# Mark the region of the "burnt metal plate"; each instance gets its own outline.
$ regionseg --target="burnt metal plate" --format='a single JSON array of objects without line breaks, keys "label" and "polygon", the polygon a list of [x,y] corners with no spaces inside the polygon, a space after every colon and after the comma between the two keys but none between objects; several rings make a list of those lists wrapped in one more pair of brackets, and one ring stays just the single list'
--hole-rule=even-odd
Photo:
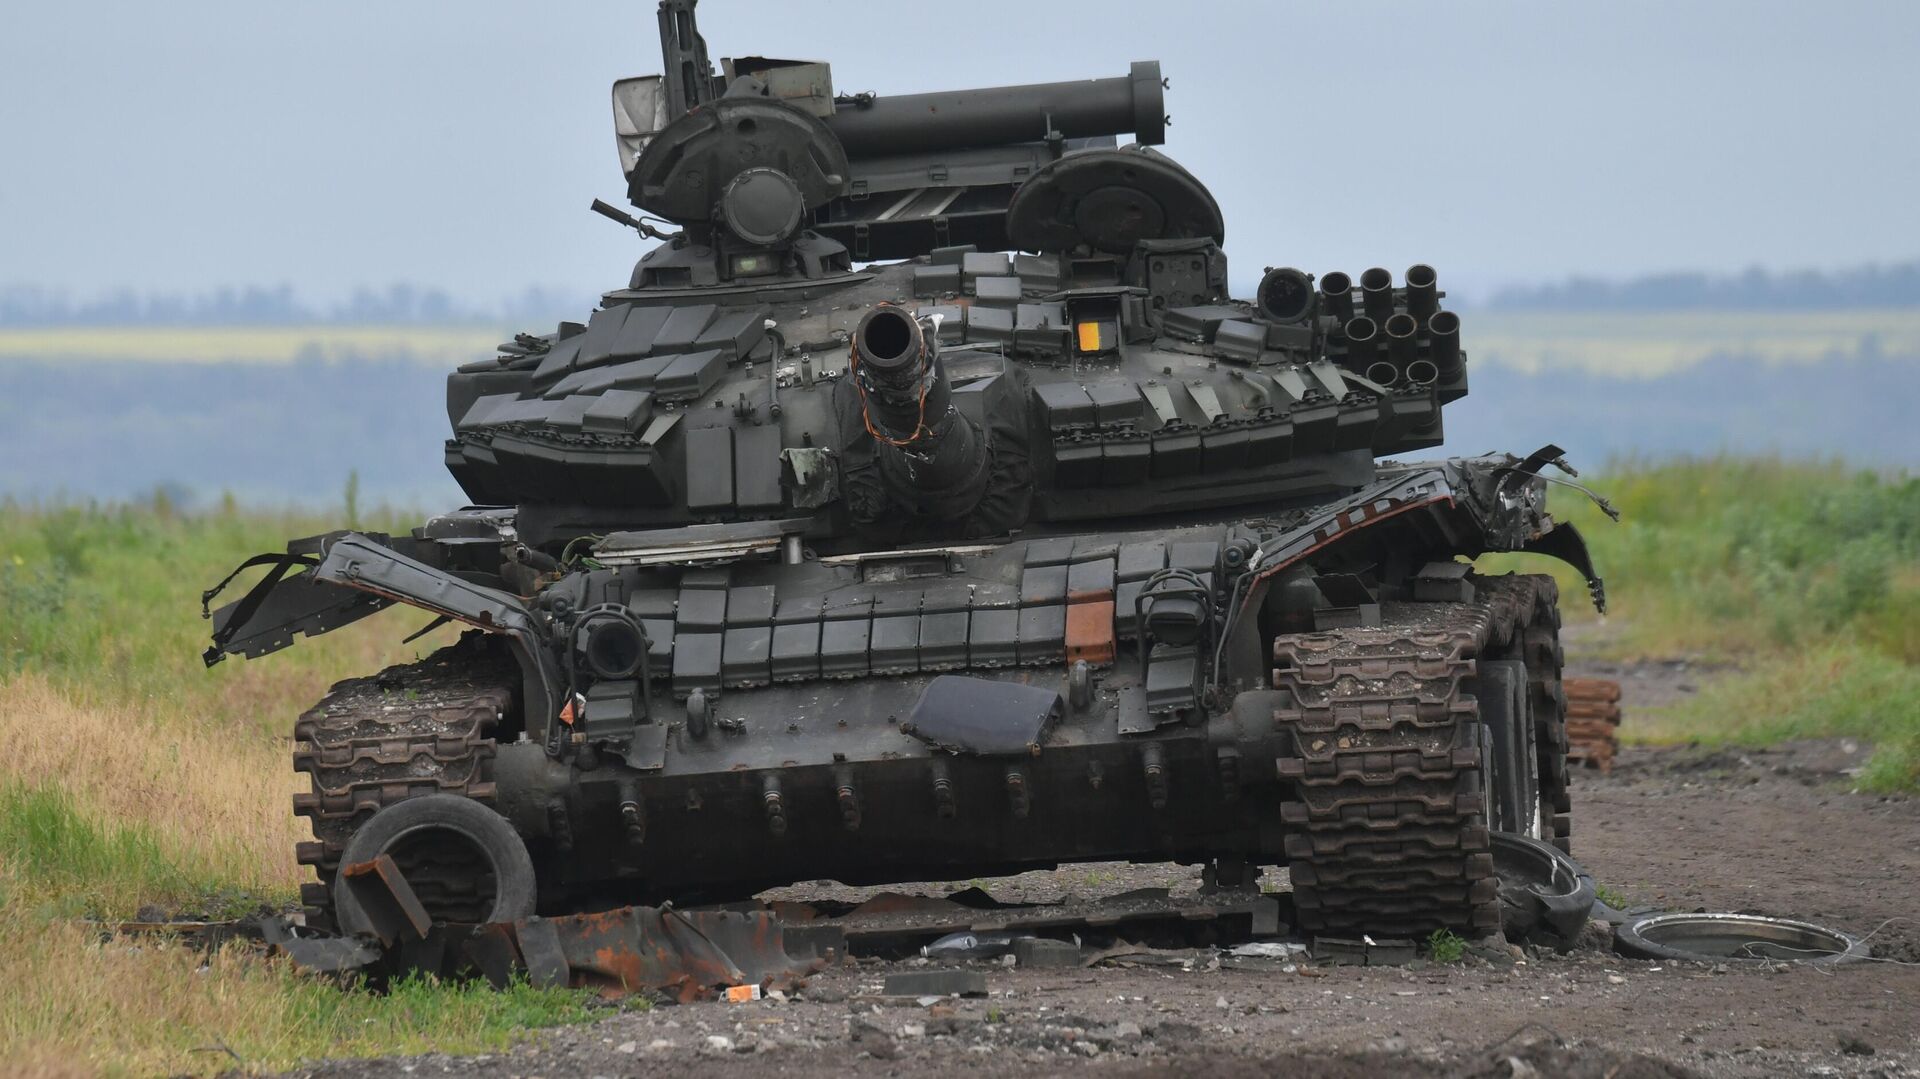
[{"label": "burnt metal plate", "polygon": [[339,877],[340,886],[351,892],[358,901],[371,929],[387,947],[392,947],[409,936],[424,937],[431,926],[431,918],[411,886],[389,854],[381,853],[372,860],[342,866]]},{"label": "burnt metal plate", "polygon": [[958,675],[942,675],[932,680],[915,703],[904,731],[936,748],[963,754],[1025,756],[1042,743],[1051,727],[1058,722],[1064,709],[1058,691],[1020,683]]},{"label": "burnt metal plate", "polygon": [[1136,685],[1122,689],[1119,693],[1116,723],[1117,732],[1122,735],[1151,733],[1157,730],[1164,716],[1156,715],[1148,710],[1146,693]]}]

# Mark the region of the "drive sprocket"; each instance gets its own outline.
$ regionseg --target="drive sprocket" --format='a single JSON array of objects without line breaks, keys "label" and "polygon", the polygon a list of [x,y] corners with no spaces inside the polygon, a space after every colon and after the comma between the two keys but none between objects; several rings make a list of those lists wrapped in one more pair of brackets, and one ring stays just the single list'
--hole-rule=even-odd
[{"label": "drive sprocket", "polygon": [[[293,768],[310,776],[311,791],[294,796],[294,813],[310,818],[315,840],[296,845],[299,863],[314,866],[318,880],[301,886],[307,925],[329,931],[335,928],[331,888],[347,839],[381,807],[418,795],[448,792],[488,804],[493,800],[493,732],[513,708],[517,669],[496,637],[472,631],[458,642],[416,662],[389,667],[375,675],[341,681],[295,722]],[[425,907],[442,921],[476,920],[488,907],[490,883],[484,874],[446,854],[425,849],[403,853],[409,863],[401,867]]]}]

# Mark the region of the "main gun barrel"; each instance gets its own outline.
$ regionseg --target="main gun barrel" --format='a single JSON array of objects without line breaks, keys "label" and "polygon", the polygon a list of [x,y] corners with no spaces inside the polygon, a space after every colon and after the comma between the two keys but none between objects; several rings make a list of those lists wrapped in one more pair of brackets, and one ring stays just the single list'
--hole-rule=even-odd
[{"label": "main gun barrel", "polygon": [[1158,61],[1135,61],[1128,76],[883,97],[841,104],[826,122],[851,158],[866,158],[1041,141],[1051,133],[1072,139],[1132,133],[1142,145],[1164,142],[1165,124],[1163,86]]},{"label": "main gun barrel", "polygon": [[937,338],[907,309],[884,303],[871,309],[854,329],[853,350],[858,365],[853,375],[865,428],[883,448],[880,452],[884,480],[897,499],[919,512],[947,518],[960,518],[973,509],[984,493],[988,472],[987,444],[982,432],[953,406],[951,384],[939,354]]}]

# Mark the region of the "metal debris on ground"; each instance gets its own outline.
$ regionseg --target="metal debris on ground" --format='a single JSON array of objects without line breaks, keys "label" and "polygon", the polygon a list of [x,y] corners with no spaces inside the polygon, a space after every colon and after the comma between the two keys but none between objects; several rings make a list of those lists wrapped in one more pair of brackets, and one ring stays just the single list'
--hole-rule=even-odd
[{"label": "metal debris on ground", "polygon": [[[1010,953],[1020,938],[1087,931],[1135,937],[1185,937],[1199,934],[1222,940],[1284,935],[1292,913],[1281,903],[1285,896],[1249,891],[1222,891],[1209,895],[1175,898],[1167,888],[1143,888],[1096,899],[1069,899],[1054,903],[1002,904],[980,889],[969,888],[942,898],[883,893],[853,907],[823,903],[773,902],[766,908],[787,923],[789,937],[808,931],[837,933],[845,950],[856,954],[919,953],[924,946],[926,957],[989,958]],[[975,939],[969,949],[962,934]]]},{"label": "metal debris on ground", "polygon": [[712,998],[740,986],[789,989],[827,965],[823,957],[798,958],[788,953],[781,921],[767,912],[683,911],[668,907],[627,907],[603,912],[490,924],[475,930],[466,945],[467,955],[497,987],[521,972],[535,985],[586,987],[612,997],[643,989],[666,991],[683,1003]]},{"label": "metal debris on ground", "polygon": [[1077,968],[1085,964],[1085,955],[1080,945],[1073,942],[1040,937],[1026,937],[1015,941],[1013,951],[1016,965],[1023,968],[1046,969]]},{"label": "metal debris on ground", "polygon": [[1089,958],[1088,965],[1095,967],[1154,967],[1185,970],[1205,969],[1214,958],[1211,950],[1195,949],[1162,949],[1141,945],[1122,943],[1096,952]]},{"label": "metal debris on ground", "polygon": [[955,932],[941,937],[920,949],[920,955],[925,958],[961,960],[974,959],[992,959],[1011,953],[1016,940],[1025,938],[1026,934]]},{"label": "metal debris on ground", "polygon": [[[1213,946],[1272,935],[1292,913],[1280,896],[1245,890],[1176,899],[1166,888],[1140,889],[1098,899],[1026,904],[1000,902],[976,887],[939,897],[883,893],[858,904],[781,902],[708,909],[633,906],[598,912],[477,924],[427,921],[404,871],[385,855],[346,867],[343,877],[368,916],[369,932],[359,936],[318,932],[277,914],[229,922],[135,922],[116,927],[121,934],[165,933],[216,946],[235,937],[261,943],[306,973],[333,978],[363,976],[378,979],[414,970],[445,976],[480,975],[499,987],[521,977],[536,985],[590,988],[610,997],[641,991],[660,992],[684,1002],[794,989],[805,977],[850,954],[894,957],[914,954],[945,959],[989,959],[1018,953],[1017,963],[1032,967],[1079,967],[1113,955],[1058,938],[1066,935],[1200,943],[1211,961]],[[928,970],[925,985],[908,980],[886,993],[913,997],[984,992],[984,974]],[[1145,944],[1121,945],[1130,960],[1169,955]],[[1179,952],[1185,965],[1202,952]]]},{"label": "metal debris on ground", "polygon": [[1253,958],[1251,957],[1286,959],[1302,957],[1308,950],[1307,945],[1301,942],[1291,941],[1257,941],[1238,945],[1230,948],[1228,953],[1236,957]]},{"label": "metal debris on ground", "polygon": [[985,972],[947,968],[912,971],[890,974],[885,978],[882,992],[886,997],[910,997],[985,996],[987,992],[987,981]]},{"label": "metal debris on ground", "polygon": [[1566,678],[1562,683],[1567,702],[1568,763],[1597,769],[1603,773],[1610,772],[1618,747],[1618,730],[1622,717],[1620,684],[1613,680],[1589,678]]},{"label": "metal debris on ground", "polygon": [[1347,939],[1320,937],[1312,945],[1312,957],[1323,964],[1335,966],[1403,966],[1413,962],[1418,957],[1417,944],[1413,940],[1364,937],[1360,939]]}]

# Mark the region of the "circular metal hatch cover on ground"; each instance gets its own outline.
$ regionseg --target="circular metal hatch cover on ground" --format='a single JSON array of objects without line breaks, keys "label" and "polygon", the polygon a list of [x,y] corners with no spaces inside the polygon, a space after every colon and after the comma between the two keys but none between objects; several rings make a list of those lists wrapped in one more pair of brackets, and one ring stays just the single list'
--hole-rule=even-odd
[{"label": "circular metal hatch cover on ground", "polygon": [[1616,950],[1629,957],[1678,961],[1717,962],[1793,962],[1831,965],[1865,959],[1870,952],[1864,941],[1849,934],[1802,921],[1754,915],[1723,913],[1664,913],[1639,916],[1617,927]]}]

